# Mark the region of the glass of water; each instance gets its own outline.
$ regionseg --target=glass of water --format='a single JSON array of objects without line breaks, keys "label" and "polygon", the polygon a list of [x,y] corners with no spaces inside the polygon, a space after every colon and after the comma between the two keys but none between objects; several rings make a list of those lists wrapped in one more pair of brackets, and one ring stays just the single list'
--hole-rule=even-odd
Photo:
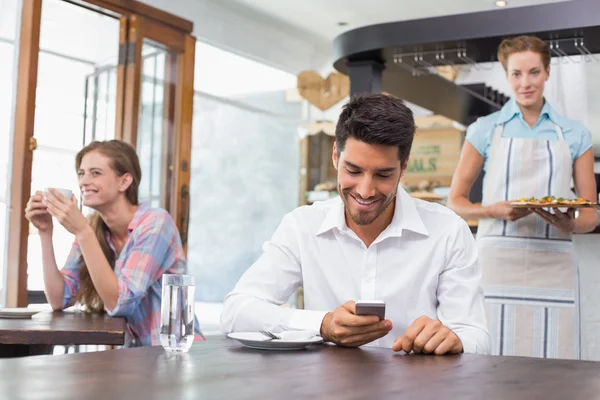
[{"label": "glass of water", "polygon": [[194,280],[194,276],[188,275],[176,275],[164,274],[162,278],[161,324],[160,336],[161,344],[167,351],[180,352],[187,352],[190,348],[194,340],[194,295],[195,291]]}]

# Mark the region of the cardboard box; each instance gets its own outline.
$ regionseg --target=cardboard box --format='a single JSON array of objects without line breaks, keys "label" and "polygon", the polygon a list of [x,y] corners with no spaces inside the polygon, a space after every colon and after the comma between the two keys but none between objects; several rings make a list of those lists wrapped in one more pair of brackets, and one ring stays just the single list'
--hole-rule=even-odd
[{"label": "cardboard box", "polygon": [[437,182],[442,186],[449,186],[458,162],[465,134],[465,127],[443,116],[429,116],[415,119],[417,129],[410,156],[408,168],[402,182],[410,185],[416,185],[425,180]]}]

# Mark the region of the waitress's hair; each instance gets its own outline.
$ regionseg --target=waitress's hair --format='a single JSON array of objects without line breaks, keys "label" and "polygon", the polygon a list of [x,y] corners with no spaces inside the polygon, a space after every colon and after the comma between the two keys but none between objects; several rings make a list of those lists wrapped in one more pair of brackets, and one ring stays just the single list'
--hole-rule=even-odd
[{"label": "waitress's hair", "polygon": [[550,64],[551,56],[549,48],[546,42],[535,36],[519,36],[514,38],[504,39],[499,46],[497,56],[506,72],[509,57],[513,54],[527,51],[531,51],[539,54],[540,55],[545,69],[548,69]]},{"label": "waitress's hair", "polygon": [[[108,141],[94,141],[82,149],[76,156],[75,166],[78,173],[85,154],[95,151],[110,159],[110,167],[119,177],[129,173],[133,180],[125,192],[125,196],[132,205],[138,205],[138,190],[142,174],[139,159],[134,148],[126,142],[115,140]],[[103,312],[104,304],[94,286],[83,256],[79,259],[80,271],[80,289],[76,298],[79,303],[86,306],[87,310],[93,312]],[[106,236],[108,229],[100,214],[95,213],[90,216],[89,221],[104,254],[110,266],[114,269],[116,259],[115,254],[107,242]]]}]

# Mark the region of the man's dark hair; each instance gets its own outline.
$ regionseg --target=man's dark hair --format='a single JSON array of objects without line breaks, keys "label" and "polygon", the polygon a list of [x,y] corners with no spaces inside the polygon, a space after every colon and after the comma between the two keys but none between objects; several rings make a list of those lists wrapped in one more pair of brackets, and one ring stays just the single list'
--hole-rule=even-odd
[{"label": "man's dark hair", "polygon": [[351,137],[368,144],[374,144],[398,147],[398,157],[403,166],[408,158],[412,145],[415,132],[415,124],[412,111],[406,106],[403,100],[388,95],[380,94],[365,93],[353,95],[343,108],[337,123],[335,134],[338,153],[344,150],[347,139]]}]

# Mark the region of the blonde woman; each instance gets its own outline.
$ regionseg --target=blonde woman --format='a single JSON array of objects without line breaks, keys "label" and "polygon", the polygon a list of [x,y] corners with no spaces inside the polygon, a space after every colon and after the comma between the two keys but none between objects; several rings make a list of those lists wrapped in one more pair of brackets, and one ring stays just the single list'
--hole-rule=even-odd
[{"label": "blonde woman", "polygon": [[[509,203],[520,198],[552,196],[570,198],[577,196],[592,200],[596,197],[591,134],[584,126],[557,113],[543,96],[545,84],[550,74],[550,54],[547,44],[536,36],[523,36],[502,41],[497,54],[513,91],[513,97],[500,111],[480,119],[469,127],[459,163],[452,183],[449,204],[461,217],[480,220],[477,236],[479,263],[482,269],[487,321],[492,340],[492,354],[574,359],[580,358],[580,338],[578,284],[578,270],[571,234],[592,231],[597,223],[596,210],[583,208],[577,215],[572,209],[565,212],[537,210],[535,214],[530,211],[513,209]],[[485,170],[482,204],[473,204],[467,198],[469,191],[481,169]],[[571,192],[572,179],[576,193]]]},{"label": "blonde woman", "polygon": [[[548,212],[543,210],[530,211],[513,209],[509,203],[520,198],[552,196],[570,198],[577,196],[592,200],[596,198],[596,183],[594,179],[592,140],[590,132],[580,124],[557,113],[544,97],[544,87],[550,73],[550,53],[546,42],[534,36],[522,36],[501,42],[498,55],[513,91],[513,97],[500,111],[480,119],[469,127],[459,163],[453,180],[449,201],[451,207],[464,218],[480,220],[477,236],[479,263],[482,269],[487,321],[492,340],[492,354],[575,359],[580,358],[579,298],[577,262],[571,238],[573,234],[592,231],[598,222],[595,209],[583,209],[576,215],[573,210]],[[472,204],[467,197],[470,189],[482,168],[485,172],[482,204]],[[577,193],[570,192],[572,179]]]},{"label": "blonde woman", "polygon": [[[61,310],[78,302],[94,313],[105,311],[112,316],[126,317],[127,323],[126,346],[159,345],[161,289],[163,273],[176,274],[185,273],[187,268],[178,230],[169,214],[164,209],[150,208],[148,204],[138,202],[138,189],[141,179],[141,170],[138,157],[133,147],[122,141],[112,140],[103,142],[94,142],[82,149],[76,156],[76,169],[83,198],[83,204],[96,212],[88,219],[82,214],[75,198],[66,198],[58,191],[51,189],[45,197],[40,191],[31,197],[26,208],[26,217],[38,229],[42,248],[43,275],[46,297],[54,310]],[[53,217],[76,238],[64,267],[60,271],[56,263],[52,241]]]}]

